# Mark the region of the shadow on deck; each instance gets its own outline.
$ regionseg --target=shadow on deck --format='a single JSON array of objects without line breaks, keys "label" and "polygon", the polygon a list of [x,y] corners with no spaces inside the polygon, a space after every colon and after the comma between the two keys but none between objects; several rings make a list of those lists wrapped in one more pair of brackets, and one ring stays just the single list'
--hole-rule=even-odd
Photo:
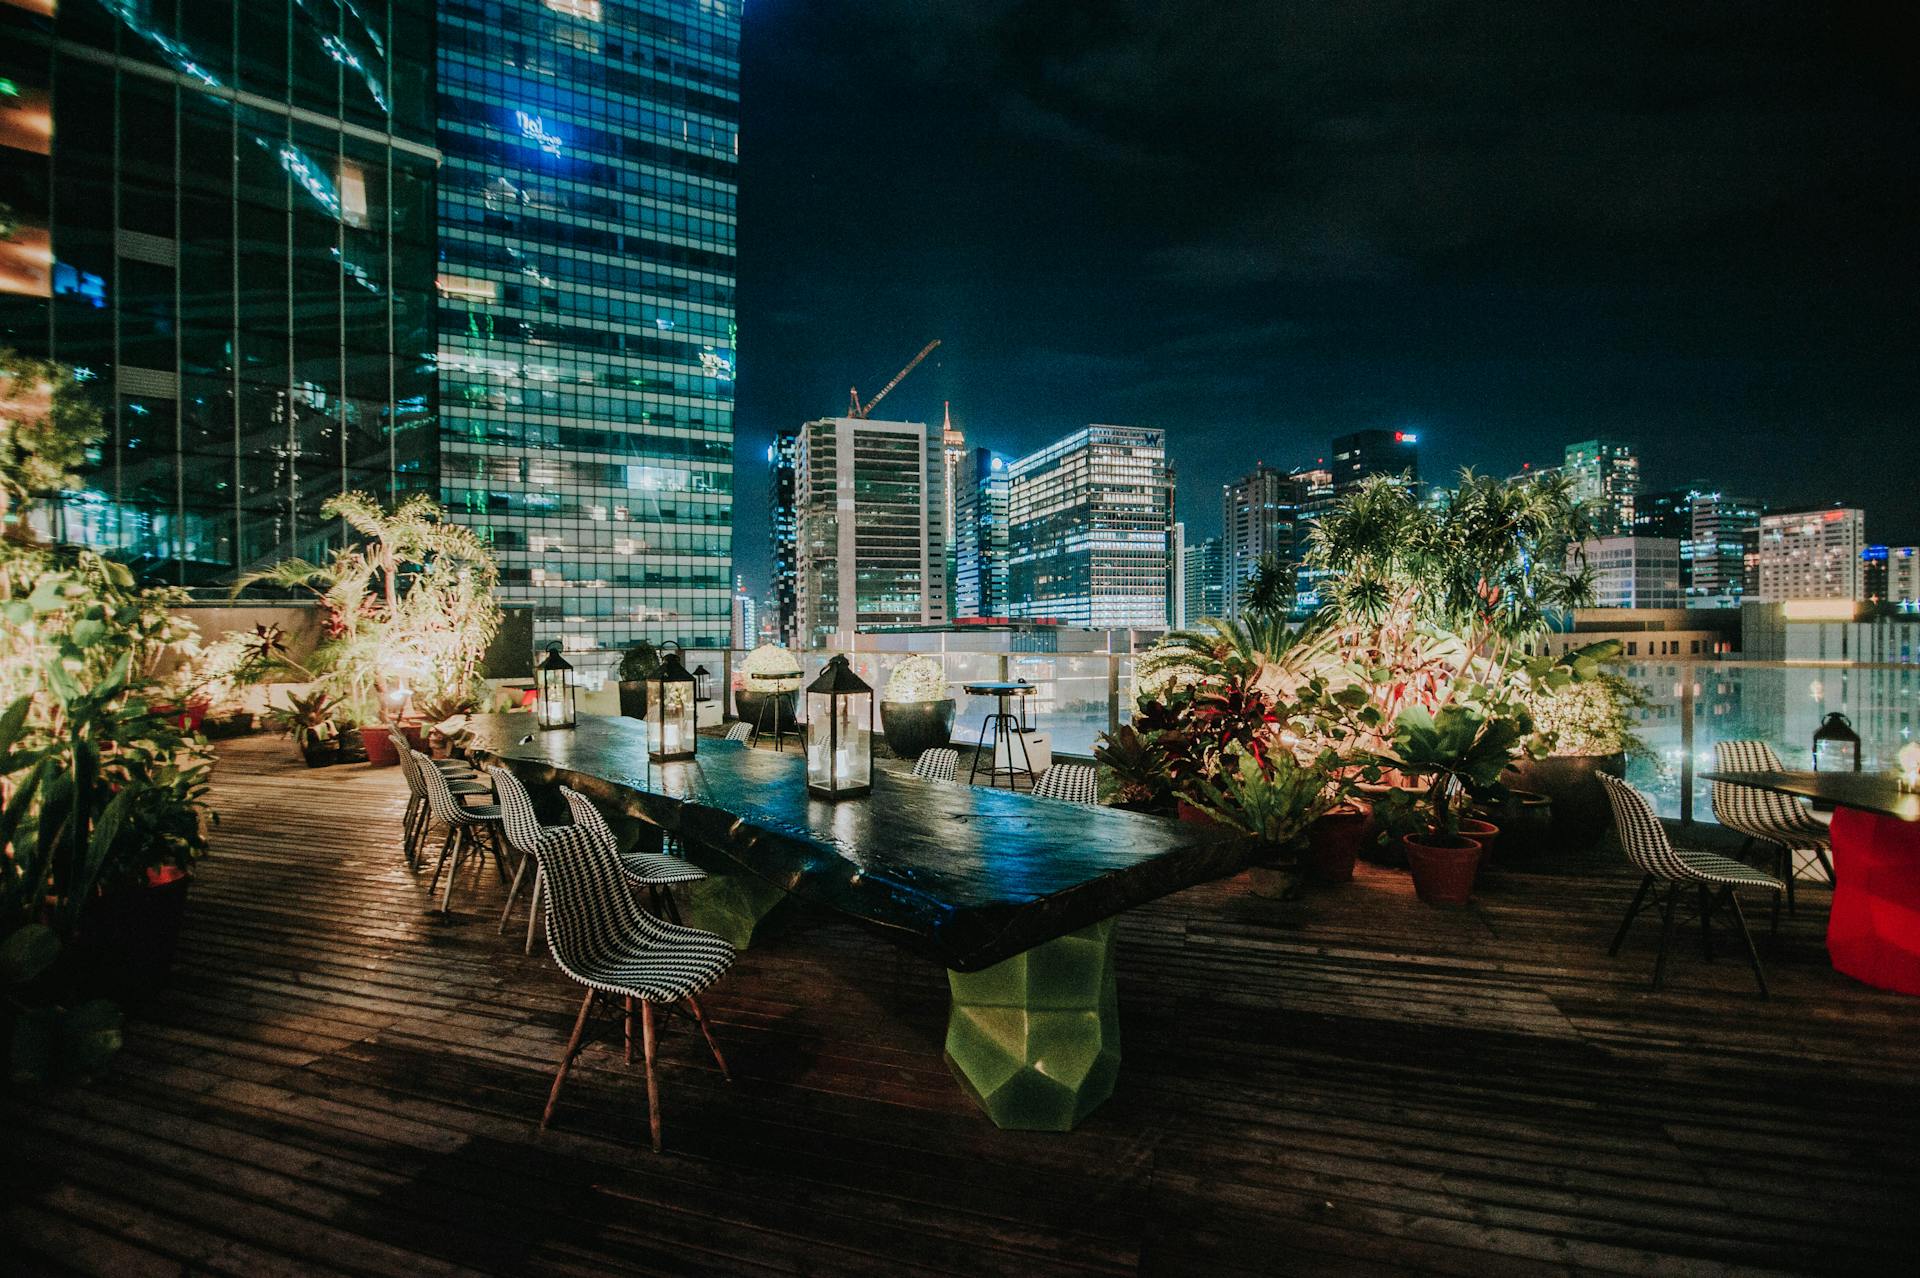
[{"label": "shadow on deck", "polygon": [[662,1083],[668,1154],[648,1153],[643,1080],[603,1046],[584,1054],[549,1136],[533,1129],[578,997],[541,951],[528,958],[495,931],[503,888],[493,879],[462,881],[446,923],[393,849],[403,792],[396,770],[298,768],[283,742],[247,739],[223,749],[216,851],[198,874],[173,984],[130,1027],[126,1051],[89,1087],[5,1102],[8,1272],[223,1273],[689,1272],[850,1274],[1575,1272],[1892,1271],[1910,1266],[1920,1178],[1920,1001],[1877,992],[1831,972],[1823,955],[1826,891],[1812,887],[1764,954],[1776,996],[1760,1001],[1740,959],[1679,946],[1664,993],[1647,989],[1658,925],[1642,925],[1617,961],[1604,951],[1635,880],[1611,853],[1523,873],[1491,869],[1473,906],[1449,912],[1420,905],[1402,874],[1363,866],[1353,884],[1273,903],[1228,880],[1191,890],[1125,916],[1120,943],[1125,1065],[1117,1094],[1068,1136],[998,1132],[962,1097],[939,1058],[946,999],[943,974],[847,924],[822,920],[749,953],[706,1001],[739,1081],[727,1087],[684,1026],[666,1034]]}]

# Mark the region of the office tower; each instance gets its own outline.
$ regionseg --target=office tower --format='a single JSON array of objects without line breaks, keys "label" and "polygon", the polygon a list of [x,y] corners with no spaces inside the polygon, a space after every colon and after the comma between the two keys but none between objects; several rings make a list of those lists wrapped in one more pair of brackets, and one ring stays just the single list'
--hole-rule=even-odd
[{"label": "office tower", "polygon": [[1170,583],[1168,599],[1169,616],[1168,623],[1169,629],[1187,629],[1185,570],[1187,536],[1185,522],[1176,520],[1173,524],[1170,539],[1171,548],[1169,557]]},{"label": "office tower", "polygon": [[1583,561],[1593,574],[1593,606],[1601,608],[1678,608],[1683,598],[1680,581],[1680,543],[1674,539],[1624,535],[1587,540],[1569,555],[1575,564]]},{"label": "office tower", "polygon": [[1157,629],[1166,626],[1171,487],[1166,463],[1164,430],[1095,424],[1011,464],[1009,487],[1010,555],[1008,589],[1010,615],[1085,627]]},{"label": "office tower", "polygon": [[800,437],[799,428],[778,427],[767,454],[771,472],[771,507],[770,518],[772,581],[772,606],[769,610],[781,643],[790,647],[799,647],[797,588],[797,499],[796,484]]},{"label": "office tower", "polygon": [[747,593],[742,579],[736,578],[735,589],[731,599],[731,621],[730,646],[736,649],[750,648],[757,645],[756,605],[751,596]]},{"label": "office tower", "polygon": [[1299,559],[1295,569],[1296,588],[1293,612],[1296,617],[1305,617],[1317,610],[1321,603],[1320,583],[1329,571],[1311,567],[1303,561],[1310,547],[1312,529],[1322,515],[1333,507],[1337,498],[1333,471],[1317,459],[1314,465],[1295,468],[1288,474],[1296,486],[1299,498],[1294,537]]},{"label": "office tower", "polygon": [[501,562],[503,598],[535,604],[537,636],[581,647],[618,647],[636,638],[718,647],[730,638],[735,232],[740,3],[736,0],[655,0],[645,5],[574,0],[441,0],[439,134],[441,144],[439,326],[443,411],[442,489],[455,514],[490,537]]},{"label": "office tower", "polygon": [[1246,593],[1263,560],[1270,558],[1290,572],[1298,561],[1297,524],[1302,504],[1303,486],[1287,474],[1259,463],[1254,470],[1222,488],[1222,524],[1226,571],[1226,606],[1228,617],[1239,617],[1244,610]]},{"label": "office tower", "polygon": [[1566,445],[1562,470],[1572,481],[1574,498],[1590,508],[1599,536],[1629,535],[1635,531],[1636,499],[1640,490],[1639,460],[1634,446],[1617,440],[1594,439]]},{"label": "office tower", "polygon": [[1800,599],[1837,599],[1858,600],[1865,597],[1861,553],[1865,546],[1864,513],[1860,508],[1837,506],[1765,513],[1759,518],[1753,598],[1763,603]]},{"label": "office tower", "polygon": [[800,433],[796,477],[796,571],[799,645],[819,648],[863,626],[944,623],[948,618],[944,579],[943,440],[940,428],[917,423],[842,417],[807,422]]},{"label": "office tower", "polygon": [[1225,581],[1225,555],[1222,539],[1211,537],[1186,547],[1184,557],[1185,598],[1184,607],[1187,628],[1196,626],[1208,618],[1220,618],[1226,616]]},{"label": "office tower", "polygon": [[1736,607],[1744,597],[1744,558],[1747,540],[1758,528],[1763,506],[1757,500],[1716,492],[1695,492],[1692,496],[1688,539],[1683,545],[1683,584],[1691,607]]},{"label": "office tower", "polygon": [[974,450],[958,476],[954,550],[956,587],[953,609],[954,618],[1007,617],[1008,494],[1009,472],[1006,460],[983,447]]},{"label": "office tower", "polygon": [[1643,492],[1636,496],[1631,535],[1685,541],[1691,537],[1693,504],[1704,485],[1690,485],[1685,487]]},{"label": "office tower", "polygon": [[955,523],[958,506],[957,500],[966,458],[964,433],[952,424],[950,401],[945,401],[943,406],[942,443],[943,471],[943,509],[945,517],[942,540],[945,547],[944,573],[947,599],[956,599],[956,555],[957,545]]},{"label": "office tower", "polygon": [[1861,551],[1862,585],[1863,597],[1873,602],[1892,605],[1904,611],[1920,610],[1920,547],[1871,545]]},{"label": "office tower", "polygon": [[105,436],[85,468],[84,486],[49,510],[49,535],[115,553],[151,582],[201,586],[293,554],[321,560],[343,530],[320,513],[328,497],[355,488],[386,500],[436,486],[435,385],[431,320],[435,248],[434,15],[426,0],[399,0],[371,7],[278,0],[201,0],[189,5],[0,3],[0,345],[65,363],[98,394]]},{"label": "office tower", "polygon": [[1366,478],[1376,475],[1403,477],[1417,487],[1419,479],[1417,433],[1407,431],[1368,429],[1334,438],[1331,470],[1336,494],[1345,492]]}]

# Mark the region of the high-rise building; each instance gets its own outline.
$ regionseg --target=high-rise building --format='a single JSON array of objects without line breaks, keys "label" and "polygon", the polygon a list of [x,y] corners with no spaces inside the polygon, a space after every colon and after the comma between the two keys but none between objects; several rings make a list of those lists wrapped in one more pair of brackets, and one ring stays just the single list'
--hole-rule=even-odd
[{"label": "high-rise building", "polygon": [[1051,620],[1084,627],[1158,629],[1167,625],[1172,488],[1166,461],[1164,430],[1096,423],[1011,464],[1009,488],[1009,614],[1015,617]]},{"label": "high-rise building", "polygon": [[1235,618],[1242,614],[1247,589],[1263,561],[1270,558],[1290,573],[1299,559],[1298,525],[1304,493],[1302,484],[1287,474],[1259,463],[1254,470],[1222,488],[1222,539],[1226,563],[1227,615]]},{"label": "high-rise building", "polygon": [[756,604],[745,588],[743,580],[736,578],[735,588],[731,601],[731,621],[730,646],[736,649],[750,648],[757,645]]},{"label": "high-rise building", "polygon": [[1321,606],[1321,583],[1330,570],[1311,567],[1303,561],[1310,547],[1312,529],[1322,515],[1333,507],[1337,499],[1333,472],[1319,460],[1314,465],[1294,468],[1289,476],[1295,484],[1299,499],[1295,530],[1295,541],[1300,561],[1296,567],[1296,588],[1293,612],[1295,617],[1309,616]]},{"label": "high-rise building", "polygon": [[1568,557],[1575,563],[1583,562],[1593,573],[1594,608],[1679,608],[1683,598],[1680,582],[1680,544],[1676,539],[1634,536],[1614,536],[1585,541]]},{"label": "high-rise building", "polygon": [[1704,486],[1695,484],[1677,488],[1640,492],[1635,500],[1632,535],[1684,541],[1691,538],[1693,502]]},{"label": "high-rise building", "polygon": [[1188,625],[1186,606],[1186,578],[1185,574],[1187,533],[1185,522],[1176,520],[1172,528],[1169,559],[1170,583],[1168,598],[1169,614],[1169,629],[1184,630]]},{"label": "high-rise building", "polygon": [[457,516],[490,537],[501,562],[503,599],[534,604],[537,634],[580,646],[618,647],[637,637],[716,647],[729,639],[732,558],[735,227],[740,0],[648,0],[647,4],[530,0],[443,0],[439,7],[440,271],[439,343],[443,401],[442,492]]},{"label": "high-rise building", "polygon": [[1858,600],[1865,597],[1861,554],[1865,546],[1865,515],[1860,508],[1838,506],[1766,513],[1759,518],[1753,598],[1761,603],[1802,599],[1837,599]]},{"label": "high-rise building", "polygon": [[942,444],[943,470],[943,509],[945,517],[943,540],[945,548],[944,572],[947,598],[951,601],[956,598],[957,543],[955,522],[957,517],[959,489],[963,481],[962,474],[966,462],[965,435],[952,422],[950,401],[943,403]]},{"label": "high-rise building", "polygon": [[920,423],[841,417],[808,422],[800,433],[796,477],[796,569],[799,645],[814,649],[867,625],[942,624],[949,619],[944,579],[943,442],[940,428]]},{"label": "high-rise building", "polygon": [[1191,628],[1207,618],[1220,618],[1226,616],[1225,575],[1225,556],[1222,540],[1216,536],[1186,546],[1184,558],[1185,598],[1185,625]]},{"label": "high-rise building", "polygon": [[386,500],[437,487],[432,317],[435,240],[434,10],[428,0],[394,0],[373,6],[276,0],[197,0],[193,4],[0,2],[0,345],[63,362],[97,394],[106,434],[85,468],[83,487],[49,510],[50,535],[115,553],[153,582],[206,585],[293,554],[320,560],[344,530],[321,514],[327,498],[353,488]]},{"label": "high-rise building", "polygon": [[1691,607],[1737,607],[1744,597],[1744,557],[1748,537],[1757,530],[1764,507],[1756,500],[1723,493],[1695,491],[1692,495],[1688,539],[1682,545],[1683,585]]},{"label": "high-rise building", "polygon": [[799,428],[778,427],[767,454],[771,471],[770,500],[770,522],[773,607],[768,610],[780,642],[789,647],[799,647],[798,615],[797,474],[800,439]]},{"label": "high-rise building", "polygon": [[1873,602],[1892,605],[1904,611],[1920,611],[1920,547],[1871,545],[1864,548],[1861,555],[1863,597]]},{"label": "high-rise building", "polygon": [[956,495],[955,536],[955,588],[953,616],[957,618],[1007,617],[1007,561],[1009,546],[1008,503],[1009,469],[1006,459],[983,447],[974,450],[959,475]]},{"label": "high-rise building", "polygon": [[1597,533],[1604,537],[1632,534],[1636,528],[1636,499],[1640,491],[1640,472],[1637,452],[1633,445],[1613,439],[1594,439],[1566,445],[1562,471],[1572,480],[1573,498],[1589,507],[1594,517]]},{"label": "high-rise building", "polygon": [[1395,430],[1368,429],[1336,437],[1333,441],[1333,461],[1330,468],[1336,493],[1347,491],[1364,479],[1376,475],[1403,477],[1417,487],[1419,480],[1418,437],[1415,432]]}]

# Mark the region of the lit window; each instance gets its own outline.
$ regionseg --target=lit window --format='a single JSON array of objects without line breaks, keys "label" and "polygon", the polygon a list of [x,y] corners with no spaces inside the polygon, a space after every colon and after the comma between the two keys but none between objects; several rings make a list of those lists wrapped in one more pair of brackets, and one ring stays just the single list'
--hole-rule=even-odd
[{"label": "lit window", "polygon": [[364,227],[368,222],[367,186],[364,168],[357,162],[343,158],[339,162],[337,176],[337,187],[342,220],[351,226]]},{"label": "lit window", "polygon": [[602,7],[601,0],[545,0],[546,7],[557,13],[587,21],[599,22],[602,18]]},{"label": "lit window", "polygon": [[462,298],[469,301],[494,302],[498,300],[498,285],[495,281],[450,275],[438,275],[435,284],[442,296]]}]

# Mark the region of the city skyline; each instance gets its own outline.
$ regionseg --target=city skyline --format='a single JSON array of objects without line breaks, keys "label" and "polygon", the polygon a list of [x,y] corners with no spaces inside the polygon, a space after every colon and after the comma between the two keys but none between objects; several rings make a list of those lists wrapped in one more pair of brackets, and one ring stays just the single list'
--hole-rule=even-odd
[{"label": "city skyline", "polygon": [[[1905,39],[1858,13],[1814,25],[1783,6],[1663,9],[1660,21],[1513,7],[1422,36],[1398,10],[1286,18],[1243,5],[1112,6],[1097,23],[1042,5],[980,4],[929,13],[874,1],[826,12],[802,6],[757,9],[745,27],[739,476],[746,485],[777,425],[838,410],[848,385],[875,388],[935,336],[944,346],[892,394],[887,415],[937,421],[946,399],[969,442],[1019,456],[1094,420],[1164,428],[1192,539],[1210,534],[1219,488],[1253,467],[1311,465],[1336,435],[1374,427],[1418,432],[1429,481],[1469,464],[1496,475],[1560,461],[1567,442],[1614,437],[1638,445],[1649,487],[1700,480],[1780,506],[1844,502],[1867,509],[1872,542],[1920,541],[1920,508],[1896,469],[1867,463],[1908,449],[1920,382],[1909,356],[1914,265],[1903,246],[1914,194],[1915,115],[1891,54]],[[767,551],[762,498],[738,502],[737,567],[761,588]],[[1524,88],[1538,107],[1514,121],[1499,106]],[[855,179],[871,200],[837,202],[840,186]]]}]

